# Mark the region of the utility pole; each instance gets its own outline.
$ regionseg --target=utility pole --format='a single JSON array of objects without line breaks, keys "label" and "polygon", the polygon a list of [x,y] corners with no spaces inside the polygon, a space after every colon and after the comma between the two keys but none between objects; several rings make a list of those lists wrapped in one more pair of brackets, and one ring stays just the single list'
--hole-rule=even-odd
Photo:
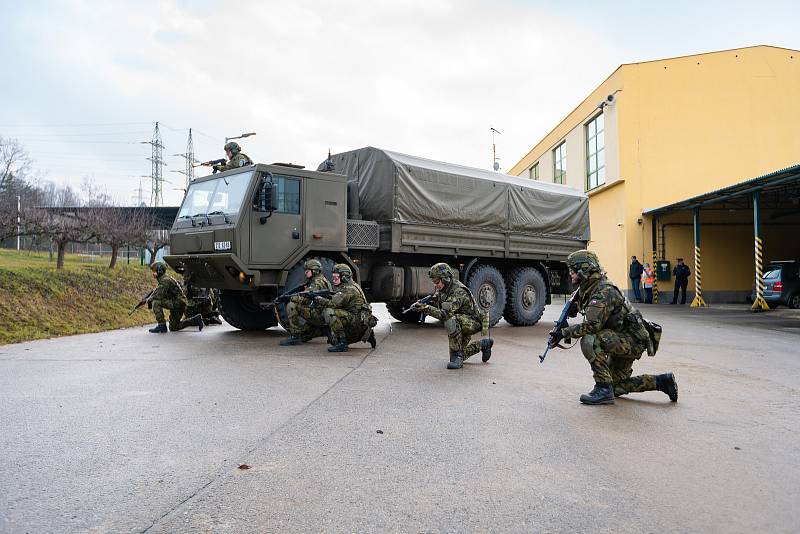
[{"label": "utility pole", "polygon": [[21,196],[17,194],[17,229],[16,234],[17,232],[16,247],[17,251],[20,251],[20,245],[21,223]]},{"label": "utility pole", "polygon": [[156,122],[154,132],[151,140],[140,142],[143,144],[149,144],[152,148],[152,154],[151,158],[146,158],[152,162],[151,179],[152,184],[151,195],[151,207],[160,207],[163,203],[163,168],[166,164],[163,160],[163,151],[164,147],[161,139],[158,122]]},{"label": "utility pole", "polygon": [[492,134],[493,159],[493,169],[498,172],[500,167],[499,162],[496,153],[495,134],[501,134],[501,132],[492,127],[490,127]]},{"label": "utility pole", "polygon": [[182,154],[173,154],[173,156],[185,158],[185,171],[170,171],[172,172],[176,172],[184,175],[186,179],[186,190],[188,190],[189,185],[194,178],[194,163],[199,163],[194,157],[193,141],[192,134],[192,130],[190,127],[188,138],[186,152]]}]

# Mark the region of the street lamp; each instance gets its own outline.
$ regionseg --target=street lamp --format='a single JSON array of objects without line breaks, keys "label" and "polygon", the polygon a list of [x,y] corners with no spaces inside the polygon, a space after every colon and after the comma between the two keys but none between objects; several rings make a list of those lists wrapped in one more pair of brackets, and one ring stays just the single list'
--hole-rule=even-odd
[{"label": "street lamp", "polygon": [[247,132],[249,133],[245,133],[238,135],[240,136],[229,137],[225,137],[225,141],[226,143],[232,140],[236,139],[240,139],[256,135],[256,132]]}]

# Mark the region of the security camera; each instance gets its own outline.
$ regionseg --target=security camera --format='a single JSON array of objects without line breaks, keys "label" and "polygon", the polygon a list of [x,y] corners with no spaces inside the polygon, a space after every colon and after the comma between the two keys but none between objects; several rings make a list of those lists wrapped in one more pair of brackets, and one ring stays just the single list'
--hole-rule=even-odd
[{"label": "security camera", "polygon": [[605,100],[607,106],[608,105],[613,104],[615,100],[615,98],[614,94],[608,94]]},{"label": "security camera", "polygon": [[598,109],[602,109],[607,106],[612,105],[614,104],[616,99],[615,98],[614,94],[609,94],[602,101],[601,100],[597,106]]}]

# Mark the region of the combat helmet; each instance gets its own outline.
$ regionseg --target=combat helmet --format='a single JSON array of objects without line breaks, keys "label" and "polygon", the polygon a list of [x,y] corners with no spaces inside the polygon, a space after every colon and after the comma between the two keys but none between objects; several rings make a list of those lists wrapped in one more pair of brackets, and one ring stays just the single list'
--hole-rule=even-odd
[{"label": "combat helmet", "polygon": [[155,273],[158,278],[165,274],[167,270],[167,266],[164,262],[160,261],[155,261],[151,266],[151,270]]},{"label": "combat helmet", "polygon": [[304,270],[311,270],[313,274],[319,274],[322,270],[322,265],[320,261],[316,259],[309,259],[304,262]]},{"label": "combat helmet", "polygon": [[570,254],[567,259],[567,264],[570,270],[571,270],[578,274],[581,280],[586,280],[593,272],[601,272],[602,270],[597,254],[588,250],[579,250]]},{"label": "combat helmet", "polygon": [[353,274],[351,269],[348,265],[341,263],[334,265],[332,273],[338,273],[340,277],[343,282],[348,282],[352,281],[352,276]]},{"label": "combat helmet", "polygon": [[226,151],[230,151],[234,155],[238,154],[241,150],[240,146],[235,142],[229,142],[224,145],[224,150]]},{"label": "combat helmet", "polygon": [[432,279],[439,279],[448,284],[452,282],[453,276],[453,272],[449,265],[445,263],[441,262],[435,264],[429,269],[428,276]]}]

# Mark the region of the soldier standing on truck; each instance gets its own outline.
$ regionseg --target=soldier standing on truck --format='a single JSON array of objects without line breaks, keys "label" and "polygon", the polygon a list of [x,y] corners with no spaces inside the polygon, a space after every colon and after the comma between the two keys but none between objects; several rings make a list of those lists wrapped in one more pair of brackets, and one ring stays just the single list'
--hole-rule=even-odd
[{"label": "soldier standing on truck", "polygon": [[488,333],[488,317],[478,307],[469,289],[454,277],[452,270],[446,263],[437,263],[431,267],[428,274],[436,288],[436,292],[431,304],[415,303],[411,308],[425,315],[433,316],[443,322],[448,334],[450,357],[447,369],[458,369],[463,367],[463,362],[471,356],[481,351],[483,363],[491,359],[493,340],[487,337],[477,342],[469,341],[472,335],[479,332]]},{"label": "soldier standing on truck", "polygon": [[[304,296],[292,296],[286,307],[288,318],[288,325],[289,337],[279,343],[283,346],[292,346],[307,342],[314,338],[324,335],[323,328],[327,328],[322,312],[322,307],[313,306]],[[322,273],[322,263],[316,259],[309,259],[304,262],[306,280],[304,291],[333,290],[332,285]]]},{"label": "soldier standing on truck", "polygon": [[165,318],[164,309],[169,310],[169,331],[177,331],[192,325],[197,326],[202,331],[204,325],[201,315],[197,314],[186,320],[182,320],[187,304],[184,294],[178,282],[166,273],[167,267],[165,263],[159,261],[150,266],[154,277],[158,282],[158,286],[152,295],[149,303],[158,324],[148,332],[155,333],[164,333],[168,332]]},{"label": "soldier standing on truck", "polygon": [[580,396],[580,402],[591,405],[614,404],[614,398],[630,393],[656,390],[667,394],[672,402],[677,402],[678,390],[673,373],[650,375],[631,376],[633,362],[641,357],[644,351],[654,354],[657,347],[650,349],[648,345],[649,334],[639,313],[623,295],[619,288],[606,278],[595,253],[587,250],[580,250],[569,254],[567,262],[573,284],[579,284],[578,311],[584,314],[584,322],[561,329],[560,336],[567,342],[574,338],[579,339],[582,353],[589,362],[594,375],[595,386],[592,391]]},{"label": "soldier standing on truck", "polygon": [[252,160],[245,154],[241,152],[240,146],[235,142],[229,142],[224,146],[224,150],[228,159],[227,163],[214,165],[213,169],[215,172],[228,170],[253,164]]},{"label": "soldier standing on truck", "polygon": [[377,324],[377,320],[372,314],[371,308],[361,287],[352,280],[352,272],[349,266],[345,264],[336,264],[332,272],[332,276],[335,294],[329,299],[322,297],[315,297],[315,305],[323,307],[322,315],[331,333],[332,346],[327,348],[329,352],[347,352],[349,344],[358,341],[368,342],[374,350],[376,346],[376,339],[372,328]]}]

